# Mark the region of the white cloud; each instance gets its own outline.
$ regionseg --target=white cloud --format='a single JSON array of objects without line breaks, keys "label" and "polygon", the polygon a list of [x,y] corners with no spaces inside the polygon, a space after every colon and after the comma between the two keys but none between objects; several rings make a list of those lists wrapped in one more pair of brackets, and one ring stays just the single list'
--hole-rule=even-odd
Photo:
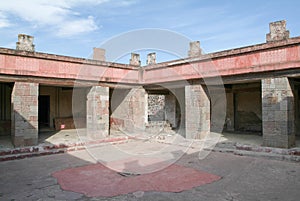
[{"label": "white cloud", "polygon": [[[92,16],[87,17],[79,15],[81,14],[74,11],[73,7],[78,7],[86,5],[96,5],[109,1],[107,0],[28,0],[24,1],[20,0],[9,0],[7,1],[2,1],[0,4],[0,9],[2,12],[2,16],[0,12],[0,28],[8,27],[12,22],[13,24],[15,19],[20,19],[28,23],[33,27],[38,28],[43,28],[47,27],[47,30],[54,30],[60,36],[70,36],[90,32],[96,30],[98,27],[94,20]],[[13,16],[9,22],[7,16]]]},{"label": "white cloud", "polygon": [[114,2],[119,6],[129,6],[134,4],[137,2],[134,0],[123,0],[121,1]]},{"label": "white cloud", "polygon": [[9,21],[8,20],[5,15],[3,15],[0,11],[0,28],[10,27],[9,26],[11,25]]},{"label": "white cloud", "polygon": [[75,20],[71,22],[65,22],[61,28],[59,29],[57,34],[60,36],[66,37],[74,35],[74,33],[77,34],[94,31],[95,30],[99,27],[96,25],[92,16],[90,16],[86,19]]}]

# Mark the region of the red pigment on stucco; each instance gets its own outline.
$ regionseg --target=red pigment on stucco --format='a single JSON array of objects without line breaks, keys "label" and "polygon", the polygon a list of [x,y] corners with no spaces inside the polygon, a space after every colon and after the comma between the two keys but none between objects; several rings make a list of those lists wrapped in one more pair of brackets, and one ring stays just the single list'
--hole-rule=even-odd
[{"label": "red pigment on stucco", "polygon": [[62,189],[75,192],[82,193],[90,197],[102,196],[109,197],[141,191],[175,192],[179,192],[219,180],[222,177],[191,168],[186,167],[174,164],[162,170],[152,173],[135,176],[125,177],[112,170],[107,168],[101,164],[94,164],[81,167],[67,169],[53,173],[53,176],[56,178]]}]

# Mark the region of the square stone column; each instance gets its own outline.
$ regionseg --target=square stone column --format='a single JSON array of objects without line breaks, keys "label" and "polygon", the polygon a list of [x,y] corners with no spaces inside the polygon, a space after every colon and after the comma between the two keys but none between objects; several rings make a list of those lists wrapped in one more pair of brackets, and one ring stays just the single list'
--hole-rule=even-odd
[{"label": "square stone column", "polygon": [[11,98],[12,104],[12,114],[11,112],[12,124],[11,130],[13,143],[16,147],[23,146],[27,146],[36,145],[38,142],[38,91],[39,87],[38,83],[15,82],[12,92]]},{"label": "square stone column", "polygon": [[263,145],[266,146],[284,148],[289,148],[295,144],[295,140],[294,101],[294,97],[292,88],[289,81],[285,76],[281,78],[271,78],[262,80],[262,108],[263,130]]},{"label": "square stone column", "polygon": [[186,117],[185,121],[186,127],[186,138],[193,139],[201,139],[208,135],[210,131],[210,101],[208,97],[207,93],[202,85],[191,85],[185,87],[185,113]]},{"label": "square stone column", "polygon": [[[140,87],[136,88],[134,88],[132,89],[130,94],[131,94],[128,101],[129,101],[129,118],[132,119],[133,126],[133,130],[136,131],[144,131],[145,129],[146,124],[148,115],[148,95],[144,88]],[[127,128],[127,130],[130,130],[130,128]]]},{"label": "square stone column", "polygon": [[100,139],[108,135],[109,133],[109,87],[95,86],[93,86],[90,90],[87,95],[87,135],[95,139]]}]

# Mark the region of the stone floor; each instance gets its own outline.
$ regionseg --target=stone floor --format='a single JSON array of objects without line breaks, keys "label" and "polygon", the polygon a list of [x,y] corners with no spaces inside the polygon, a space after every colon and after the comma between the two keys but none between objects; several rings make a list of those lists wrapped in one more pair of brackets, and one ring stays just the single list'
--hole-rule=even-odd
[{"label": "stone floor", "polygon": [[[185,200],[194,201],[204,200],[209,201],[236,201],[241,200],[245,201],[262,200],[271,201],[276,200],[295,201],[299,199],[300,195],[299,187],[300,181],[298,175],[300,174],[299,163],[294,163],[282,161],[269,160],[253,157],[240,156],[223,153],[212,152],[206,157],[199,161],[197,152],[190,154],[186,154],[174,164],[220,176],[220,180],[209,184],[198,186],[190,189],[175,193],[171,192],[163,192],[159,190],[148,191],[144,191],[145,182],[138,182],[140,188],[135,192],[112,197],[106,197],[102,196],[98,197],[84,193],[74,191],[64,190],[53,176],[56,172],[65,171],[75,168],[82,167],[80,171],[80,175],[92,176],[94,172],[85,168],[96,163],[87,150],[81,150],[68,153],[37,157],[1,162],[0,169],[1,174],[0,185],[0,200],[19,200],[26,201],[39,200],[48,201],[63,200],[92,201],[101,200],[122,201],[127,200],[138,201],[150,201],[154,200],[175,201]],[[159,144],[147,141],[137,141],[121,145],[141,150],[149,148],[153,149],[153,146],[160,146]],[[82,187],[86,187],[92,185],[95,191],[101,188],[97,183],[94,184],[83,181],[74,179]],[[112,146],[105,146],[98,151],[106,150],[108,153],[112,153]],[[171,179],[169,173],[161,177],[161,180]],[[129,185],[120,188],[125,190]],[[149,147],[148,144],[154,144]]]},{"label": "stone floor", "polygon": [[[227,133],[222,134],[212,133],[203,140],[188,140],[177,134],[163,133],[156,135],[144,133],[139,133],[134,139],[128,138],[125,143],[86,144],[85,149],[78,151],[64,152],[64,154],[52,154],[48,156],[28,157],[19,160],[1,161],[0,172],[3,172],[0,182],[0,200],[114,200],[201,200],[288,200],[293,201],[299,199],[299,178],[295,175],[299,175],[299,160],[281,161],[269,160],[273,153],[266,153],[267,157],[261,157],[261,152],[254,152],[260,157],[249,157],[251,151],[244,152],[240,150],[235,150],[236,154],[227,154],[233,151],[220,153],[210,149],[225,146],[222,150],[232,148],[232,144],[250,145],[252,147],[260,146],[262,142],[262,137],[257,135],[246,135]],[[203,185],[196,184],[196,187],[187,183],[191,187],[172,191],[160,190],[169,186],[160,180],[172,182],[171,174],[156,175],[157,171],[164,170],[173,164],[205,172],[204,176],[218,175],[221,179],[212,183]],[[112,169],[116,174],[121,173],[137,175],[152,175],[161,177],[157,180],[153,180],[153,185],[147,188],[149,178],[144,179],[131,178],[137,182],[125,182],[123,178],[121,183],[107,182],[111,184],[116,184],[115,188],[124,189],[129,191],[104,196],[98,192],[102,185],[99,181],[103,179],[101,171],[107,171]],[[83,130],[64,130],[57,132],[41,132],[39,142],[43,144],[58,144],[62,143],[69,144],[76,143],[81,140],[87,140]],[[112,139],[122,136],[132,137],[132,134],[116,132],[108,138]],[[62,171],[67,178],[54,178],[53,175]],[[91,168],[100,163],[104,165],[107,169]],[[5,137],[3,145],[9,146],[9,138]],[[177,170],[173,176],[175,179],[179,174]],[[110,181],[111,175],[107,175],[106,181]],[[92,193],[81,189],[93,189]],[[180,185],[175,187],[175,189],[184,187]],[[71,188],[64,186],[71,183]],[[152,188],[160,185],[160,189]],[[283,156],[277,154],[277,158]],[[77,178],[78,175],[83,177]],[[99,172],[98,176],[94,176]]]}]

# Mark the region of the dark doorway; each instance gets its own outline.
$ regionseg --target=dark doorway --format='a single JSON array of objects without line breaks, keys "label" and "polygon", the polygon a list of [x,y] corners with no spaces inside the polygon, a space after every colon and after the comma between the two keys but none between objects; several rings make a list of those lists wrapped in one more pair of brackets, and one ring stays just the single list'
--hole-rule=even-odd
[{"label": "dark doorway", "polygon": [[39,126],[41,128],[50,127],[50,96],[45,95],[41,95],[40,97],[39,95],[39,106],[38,110]]}]

